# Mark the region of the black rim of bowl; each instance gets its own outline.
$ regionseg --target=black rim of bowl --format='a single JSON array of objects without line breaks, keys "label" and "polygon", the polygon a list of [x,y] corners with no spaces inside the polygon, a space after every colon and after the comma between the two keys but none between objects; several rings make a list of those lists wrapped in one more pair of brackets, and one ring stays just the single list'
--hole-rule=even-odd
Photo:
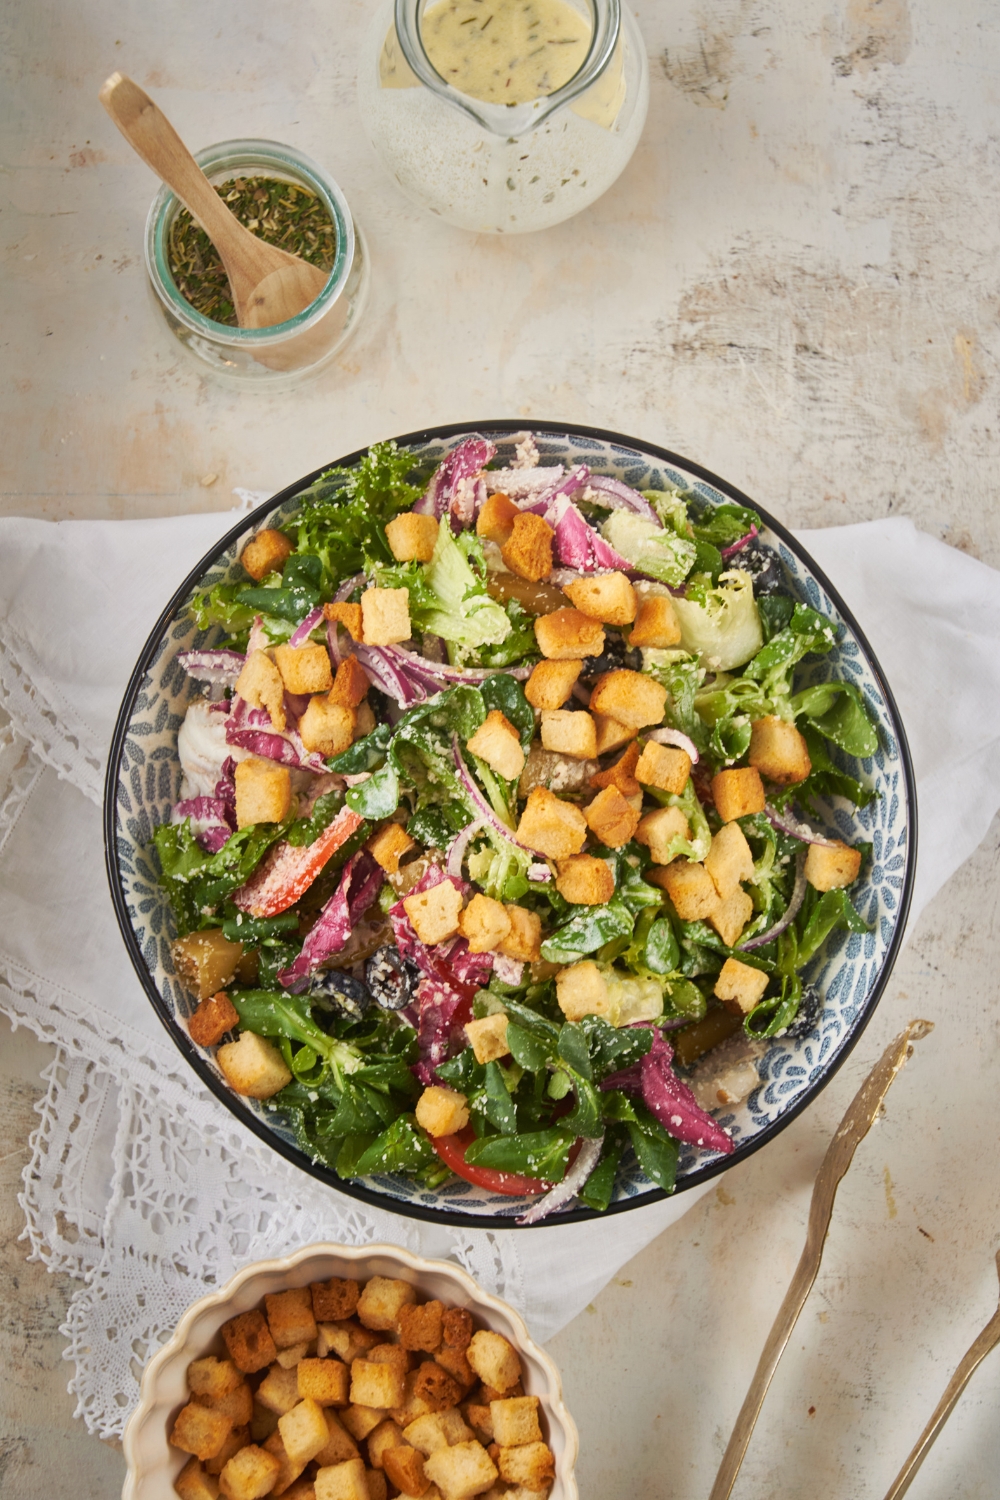
[{"label": "black rim of bowl", "polygon": [[[781,1116],[730,1155],[707,1163],[685,1176],[672,1196],[656,1188],[610,1205],[603,1215],[583,1207],[556,1214],[540,1222],[542,1227],[600,1219],[674,1197],[707,1181],[754,1154],[787,1127],[818,1095],[844,1063],[865,1030],[886,987],[904,935],[912,893],[917,843],[917,812],[914,776],[905,730],[886,678],[861,628],[835,588],[787,529],[752,499],[702,466],[655,444],[596,427],[556,422],[497,419],[437,426],[398,436],[400,448],[443,441],[464,433],[505,436],[527,430],[543,436],[575,436],[600,440],[624,451],[650,456],[699,478],[735,502],[755,509],[770,530],[804,563],[829,596],[858,643],[883,696],[904,771],[907,824],[906,862],[892,939],[868,1000],[830,1066]],[[522,1228],[512,1216],[452,1211],[444,1201],[438,1208],[397,1199],[354,1180],[346,1180],[273,1132],[218,1077],[165,1002],[146,963],[130,921],[118,863],[116,799],[120,762],[135,701],[168,626],[199,579],[248,528],[263,521],[276,507],[298,495],[331,467],[352,467],[369,451],[367,446],[319,468],[289,486],[240,519],[196,565],[174,593],[148,637],[131,676],[120,709],[110,749],[104,796],[104,837],[106,865],[115,912],[131,961],[154,1009],[176,1046],[207,1088],[258,1138],[294,1165],[338,1191],[390,1213],[431,1222],[490,1230]]]}]

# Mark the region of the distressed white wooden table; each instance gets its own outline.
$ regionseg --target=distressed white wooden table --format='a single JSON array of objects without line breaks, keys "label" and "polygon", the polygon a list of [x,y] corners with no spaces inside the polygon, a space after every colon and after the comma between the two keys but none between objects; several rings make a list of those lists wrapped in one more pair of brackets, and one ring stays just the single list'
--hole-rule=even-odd
[{"label": "distressed white wooden table", "polygon": [[[370,0],[155,6],[148,0],[121,7],[10,0],[2,23],[2,503],[5,511],[52,517],[153,515],[226,506],[233,484],[273,490],[343,451],[429,423],[507,415],[589,421],[668,445],[728,477],[791,525],[826,525],[895,513],[1000,566],[997,466],[1000,13],[985,0],[803,0],[793,8],[773,0],[645,0],[638,12],[653,68],[646,136],[623,179],[584,216],[534,238],[474,239],[419,212],[401,198],[363,139],[354,100],[355,54]],[[1000,1174],[993,1149],[1000,1092],[997,1009],[1000,835],[993,834],[920,922],[862,1045],[815,1106],[632,1263],[553,1345],[581,1431],[583,1500],[633,1493],[692,1500],[705,1494],[800,1246],[811,1181],[836,1120],[885,1041],[916,1013],[936,1020],[842,1188],[823,1271],[772,1390],[735,1494],[746,1500],[882,1496],[961,1353],[995,1306]],[[155,185],[96,105],[97,86],[117,66],[151,90],[194,147],[243,134],[290,141],[332,168],[366,229],[373,258],[373,295],[364,328],[336,366],[294,395],[239,395],[203,380],[151,313],[141,263],[141,227]],[[0,1278],[5,1378],[0,1399],[0,1497],[112,1496],[121,1480],[122,1460],[73,1423],[57,1327],[68,1289],[24,1261],[15,1196],[46,1048],[5,1031]],[[911,1491],[915,1500],[996,1497],[1000,1459],[1000,1357],[982,1368]]]}]

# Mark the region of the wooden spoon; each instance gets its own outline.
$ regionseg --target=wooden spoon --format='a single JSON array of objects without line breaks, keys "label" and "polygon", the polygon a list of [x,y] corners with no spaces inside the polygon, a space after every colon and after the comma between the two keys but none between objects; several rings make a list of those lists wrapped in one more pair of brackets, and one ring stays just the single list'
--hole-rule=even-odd
[{"label": "wooden spoon", "polygon": [[238,323],[243,328],[267,328],[296,316],[316,300],[329,279],[329,273],[284,250],[266,243],[245,228],[227,207],[161,111],[133,80],[116,72],[104,84],[98,96],[109,115],[136,152],[184,204],[212,240],[228,276]]}]

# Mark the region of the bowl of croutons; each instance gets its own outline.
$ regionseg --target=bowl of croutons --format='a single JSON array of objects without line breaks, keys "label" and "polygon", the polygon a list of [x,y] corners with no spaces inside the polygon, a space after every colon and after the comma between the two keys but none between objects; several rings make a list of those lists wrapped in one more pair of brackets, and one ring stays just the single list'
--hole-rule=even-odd
[{"label": "bowl of croutons", "polygon": [[262,1500],[266,1495],[296,1500],[474,1500],[576,1500],[577,1429],[563,1402],[559,1372],[547,1354],[532,1341],[520,1316],[504,1302],[482,1291],[460,1267],[387,1245],[359,1248],[317,1243],[284,1258],[250,1264],[220,1290],[195,1302],[143,1372],[140,1400],[125,1429],[124,1448],[128,1469],[122,1500]]}]

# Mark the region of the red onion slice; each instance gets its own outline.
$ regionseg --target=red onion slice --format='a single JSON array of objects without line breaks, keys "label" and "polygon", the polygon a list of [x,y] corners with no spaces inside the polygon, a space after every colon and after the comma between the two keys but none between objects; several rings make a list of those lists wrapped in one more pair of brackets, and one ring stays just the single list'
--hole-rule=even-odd
[{"label": "red onion slice", "polygon": [[363,572],[359,572],[343,582],[338,589],[334,597],[334,602],[345,602],[356,587],[365,583],[365,576]]},{"label": "red onion slice", "polygon": [[591,474],[588,481],[588,488],[599,493],[603,498],[597,502],[613,509],[626,509],[638,514],[662,529],[663,524],[653,507],[641,494],[627,485],[623,481],[608,476]]},{"label": "red onion slice", "polygon": [[828,847],[839,847],[839,841],[830,839],[818,834],[808,825],[797,819],[787,810],[780,812],[767,803],[765,809],[766,816],[773,826],[803,842]]},{"label": "red onion slice", "polygon": [[732,556],[740,552],[759,534],[757,526],[753,523],[749,532],[728,547],[721,550],[720,554],[723,560],[727,560]]},{"label": "red onion slice", "polygon": [[537,1198],[530,1208],[516,1220],[518,1225],[530,1225],[540,1221],[563,1206],[578,1194],[599,1161],[604,1138],[603,1133],[598,1139],[585,1139],[575,1160],[562,1181],[545,1194]]},{"label": "red onion slice", "polygon": [[468,770],[463,757],[457,734],[452,737],[453,758],[460,778],[482,822],[488,825],[517,847],[537,855],[542,853],[519,839],[510,827],[499,818]]},{"label": "red onion slice", "polygon": [[318,607],[309,612],[290,637],[289,645],[293,647],[299,647],[306,644],[312,631],[320,624],[324,617],[322,606]]},{"label": "red onion slice", "polygon": [[216,685],[234,687],[246,659],[241,653],[226,649],[185,651],[177,656],[177,660],[188,675],[198,681]]},{"label": "red onion slice", "polygon": [[781,934],[793,922],[801,907],[805,896],[807,883],[804,870],[805,860],[805,851],[800,851],[797,857],[796,878],[792,894],[785,912],[778,922],[765,932],[739,945],[735,951],[749,952],[771,941]]},{"label": "red onion slice", "polygon": [[693,741],[685,734],[672,728],[658,728],[648,732],[646,737],[659,743],[673,746],[683,749],[688,755],[693,765],[699,762],[699,753]]},{"label": "red onion slice", "polygon": [[[417,654],[396,646],[383,648],[386,654],[405,671],[420,678],[426,677],[436,682],[477,685],[497,674],[500,668],[457,668],[445,662],[436,662]],[[532,668],[528,666],[513,666],[502,669],[505,674],[523,681],[530,675]]]},{"label": "red onion slice", "polygon": [[478,819],[461,831],[452,842],[447,853],[445,869],[448,875],[462,880],[462,865],[468,845],[472,839],[483,827],[483,822]]}]

